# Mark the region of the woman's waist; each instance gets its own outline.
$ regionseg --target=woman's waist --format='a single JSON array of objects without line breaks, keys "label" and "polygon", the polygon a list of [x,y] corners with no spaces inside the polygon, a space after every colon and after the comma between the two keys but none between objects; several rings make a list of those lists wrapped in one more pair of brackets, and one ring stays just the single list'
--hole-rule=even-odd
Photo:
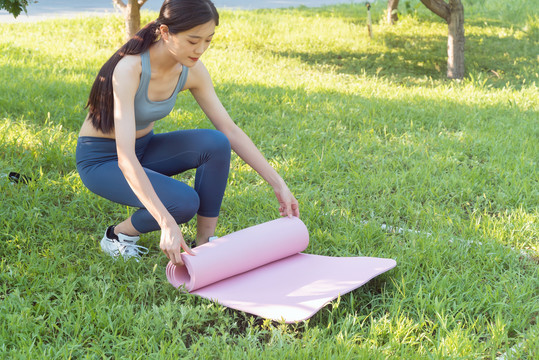
[{"label": "woman's waist", "polygon": [[[112,138],[95,136],[79,136],[77,143],[76,152],[77,163],[89,161],[94,162],[113,161],[117,161],[117,148],[116,139]],[[135,146],[136,157],[141,158],[143,155],[147,146],[153,135],[153,131],[150,131],[148,134],[136,139]]]},{"label": "woman's waist", "polygon": [[[94,128],[90,121],[86,119],[81,128],[79,134],[79,138],[99,138],[112,140],[116,140],[116,134],[114,130],[109,133],[104,133],[98,129]],[[153,128],[153,122],[150,125],[143,129],[137,130],[135,136],[137,140],[144,137],[152,132]]]}]

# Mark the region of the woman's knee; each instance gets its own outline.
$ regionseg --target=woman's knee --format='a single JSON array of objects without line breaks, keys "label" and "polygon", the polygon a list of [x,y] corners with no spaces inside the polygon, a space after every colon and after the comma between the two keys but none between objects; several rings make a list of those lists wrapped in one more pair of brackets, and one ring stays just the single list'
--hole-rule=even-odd
[{"label": "woman's knee", "polygon": [[200,200],[198,194],[190,186],[188,190],[184,189],[180,192],[173,193],[167,196],[163,202],[165,206],[169,212],[171,214],[178,224],[187,222],[195,216],[200,206]]},{"label": "woman's knee", "polygon": [[[199,196],[193,191],[185,191],[185,189],[181,189],[179,193],[170,192],[165,195],[159,191],[159,196],[162,202],[177,224],[181,224],[186,223],[193,218],[198,211],[200,204]],[[143,233],[159,230],[160,226],[147,209],[141,208],[133,214],[131,221],[136,230]]]},{"label": "woman's knee", "polygon": [[231,146],[229,140],[225,134],[217,130],[208,129],[208,140],[207,142],[211,149],[217,153],[230,155]]}]

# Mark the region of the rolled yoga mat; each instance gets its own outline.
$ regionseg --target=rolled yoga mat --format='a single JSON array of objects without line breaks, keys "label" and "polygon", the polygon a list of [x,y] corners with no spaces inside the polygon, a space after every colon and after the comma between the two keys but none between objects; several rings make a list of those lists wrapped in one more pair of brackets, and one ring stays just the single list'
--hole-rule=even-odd
[{"label": "rolled yoga mat", "polygon": [[365,257],[331,257],[300,253],[307,248],[309,240],[308,230],[300,218],[281,218],[238,231],[192,249],[195,256],[181,253],[185,266],[176,266],[169,262],[166,268],[166,275],[170,283],[177,288],[182,286],[189,292],[214,301],[231,308],[269,319],[291,323],[308,319],[329,302],[363,285],[371,279],[395,267],[397,262],[392,259]]}]

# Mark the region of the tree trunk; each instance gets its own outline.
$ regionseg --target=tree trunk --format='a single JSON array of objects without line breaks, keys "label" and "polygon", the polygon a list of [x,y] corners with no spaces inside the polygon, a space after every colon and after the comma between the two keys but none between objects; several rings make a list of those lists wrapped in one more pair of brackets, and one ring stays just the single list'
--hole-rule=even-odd
[{"label": "tree trunk", "polygon": [[463,79],[465,70],[464,48],[465,43],[464,24],[464,12],[461,0],[449,0],[450,14],[448,24],[449,31],[448,38],[448,60],[447,77],[451,79]]},{"label": "tree trunk", "polygon": [[125,23],[126,27],[126,36],[128,39],[132,37],[136,34],[140,28],[140,7],[137,0],[128,0],[126,12],[126,19]]},{"label": "tree trunk", "polygon": [[114,5],[121,10],[124,16],[125,21],[126,41],[132,37],[137,33],[140,28],[140,7],[148,0],[128,0],[126,5],[123,0],[112,0]]},{"label": "tree trunk", "polygon": [[393,25],[397,20],[398,22],[398,15],[397,10],[398,8],[399,0],[388,0],[387,13],[387,24]]},{"label": "tree trunk", "polygon": [[448,24],[448,45],[447,50],[448,54],[447,71],[447,77],[451,79],[462,79],[464,76],[464,71],[465,67],[464,62],[464,45],[465,41],[464,28],[464,10],[461,0],[449,0],[449,4],[442,0],[420,0],[426,7],[445,20]]}]

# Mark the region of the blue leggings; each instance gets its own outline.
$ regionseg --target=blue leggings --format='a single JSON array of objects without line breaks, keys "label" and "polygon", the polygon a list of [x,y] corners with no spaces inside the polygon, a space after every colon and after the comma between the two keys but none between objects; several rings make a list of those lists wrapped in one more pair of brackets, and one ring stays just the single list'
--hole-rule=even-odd
[{"label": "blue leggings", "polygon": [[[158,196],[178,224],[187,222],[196,214],[207,217],[218,217],[227,181],[230,164],[230,144],[226,136],[219,131],[207,129],[196,129],[157,134],[152,132],[136,140],[135,151],[137,156]],[[131,223],[141,234],[161,229],[159,225],[133,192],[119,167],[115,140],[96,137],[79,137],[76,152],[77,169],[84,184],[87,188],[98,195],[120,204],[140,208],[132,215]],[[171,177],[187,170],[196,168],[194,189],[186,184]]]}]

